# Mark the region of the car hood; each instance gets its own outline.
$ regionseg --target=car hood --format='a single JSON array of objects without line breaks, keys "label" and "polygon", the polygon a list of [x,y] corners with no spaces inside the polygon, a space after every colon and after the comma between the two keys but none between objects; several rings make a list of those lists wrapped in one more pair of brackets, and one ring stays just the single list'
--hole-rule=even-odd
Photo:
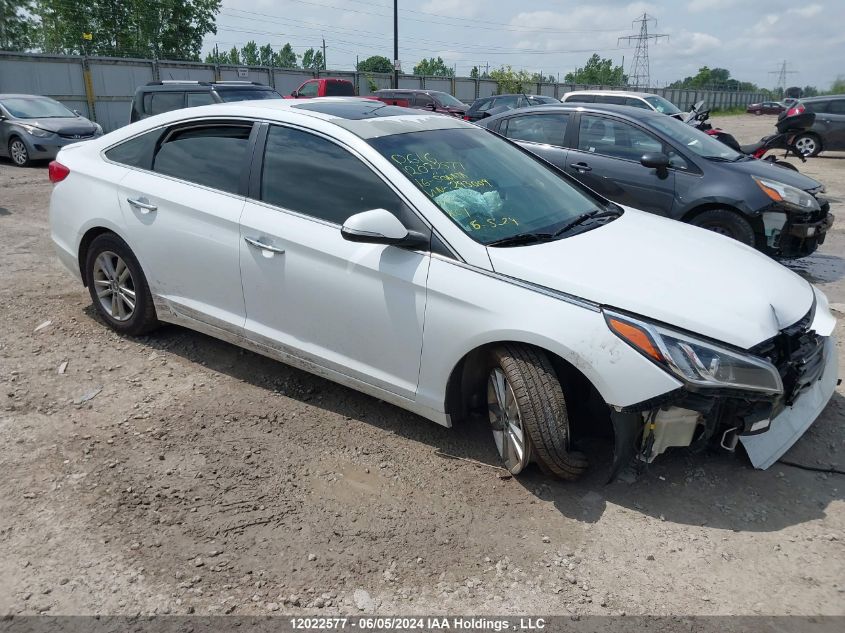
[{"label": "car hood", "polygon": [[65,117],[61,118],[50,118],[19,120],[20,123],[33,126],[44,130],[67,135],[77,134],[84,135],[89,135],[95,131],[95,125],[90,121],[82,117]]},{"label": "car hood", "polygon": [[719,163],[725,165],[738,172],[743,172],[751,175],[774,180],[807,191],[815,189],[821,186],[820,182],[798,172],[775,165],[765,160],[749,159],[740,161],[733,163]]},{"label": "car hood", "polygon": [[491,247],[487,249],[495,272],[649,318],[745,349],[773,337],[780,330],[804,317],[812,306],[814,293],[809,283],[788,269],[754,249],[715,233],[633,209],[627,209],[622,216],[604,226],[561,240],[518,247]]}]

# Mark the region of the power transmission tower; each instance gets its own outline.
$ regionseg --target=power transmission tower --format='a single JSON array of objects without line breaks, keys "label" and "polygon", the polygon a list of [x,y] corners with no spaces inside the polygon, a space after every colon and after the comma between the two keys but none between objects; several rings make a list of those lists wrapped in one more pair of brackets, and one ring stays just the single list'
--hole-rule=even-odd
[{"label": "power transmission tower", "polygon": [[787,74],[795,74],[799,71],[794,71],[787,70],[787,61],[784,60],[779,70],[769,71],[769,74],[778,74],[776,88],[783,95],[785,94],[787,86]]},{"label": "power transmission tower", "polygon": [[632,24],[640,23],[639,34],[619,37],[618,44],[624,40],[628,45],[636,41],[636,47],[629,74],[628,83],[632,87],[645,88],[650,87],[650,70],[648,46],[650,40],[657,42],[664,38],[668,40],[669,36],[665,34],[649,34],[648,29],[648,23],[653,22],[656,26],[656,18],[645,13],[641,17],[633,21]]}]

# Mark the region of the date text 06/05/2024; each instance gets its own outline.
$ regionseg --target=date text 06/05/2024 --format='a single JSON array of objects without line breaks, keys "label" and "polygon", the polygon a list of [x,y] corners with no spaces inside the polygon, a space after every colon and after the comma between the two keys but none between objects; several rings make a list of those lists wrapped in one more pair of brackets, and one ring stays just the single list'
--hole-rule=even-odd
[{"label": "date text 06/05/2024", "polygon": [[345,629],[411,631],[451,630],[470,631],[503,631],[512,630],[517,631],[544,630],[546,622],[544,618],[494,618],[470,617],[388,617],[357,616],[359,617],[296,617],[290,619],[291,628],[299,630],[340,630]]}]

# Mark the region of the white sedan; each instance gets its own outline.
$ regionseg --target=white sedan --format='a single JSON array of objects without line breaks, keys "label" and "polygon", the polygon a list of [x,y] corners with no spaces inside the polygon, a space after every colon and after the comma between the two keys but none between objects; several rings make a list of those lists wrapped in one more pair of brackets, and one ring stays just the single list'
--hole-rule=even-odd
[{"label": "white sedan", "polygon": [[65,147],[49,168],[54,187],[50,210],[51,233],[60,259],[88,288],[101,319],[121,334],[138,335],[169,321],[248,348],[374,396],[447,426],[477,410],[489,417],[493,438],[506,468],[516,475],[532,461],[562,478],[576,478],[588,465],[582,447],[591,435],[603,435],[614,450],[613,470],[649,462],[669,447],[716,443],[732,450],[741,440],[755,467],[768,467],[803,433],[830,399],[838,376],[832,319],[825,296],[800,277],[754,250],[722,236],[609,202],[510,142],[460,120],[358,99],[327,98],[304,103],[248,102],[192,108],[149,118],[87,143]]}]

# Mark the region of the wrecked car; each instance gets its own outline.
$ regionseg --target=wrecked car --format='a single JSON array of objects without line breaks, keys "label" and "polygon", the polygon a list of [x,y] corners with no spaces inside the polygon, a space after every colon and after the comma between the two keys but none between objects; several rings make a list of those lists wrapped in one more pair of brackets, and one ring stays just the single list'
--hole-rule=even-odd
[{"label": "wrecked car", "polygon": [[764,468],[783,453],[813,421],[832,395],[837,376],[832,317],[825,296],[796,274],[757,251],[724,236],[618,204],[590,190],[512,142],[459,119],[359,99],[329,98],[304,102],[259,101],[197,107],[154,116],[83,144],[64,147],[48,171],[54,186],[50,207],[51,234],[59,259],[88,289],[98,318],[121,335],[142,335],[164,321],[197,330],[333,380],[448,427],[478,411],[489,420],[493,442],[505,467],[516,475],[534,461],[547,472],[573,480],[591,465],[581,447],[606,426],[603,446],[613,449],[612,470],[648,462],[671,447],[719,444],[731,450],[741,440],[754,465]]},{"label": "wrecked car", "polygon": [[505,136],[548,161],[588,187],[616,202],[718,232],[777,258],[797,258],[812,254],[824,240],[833,222],[829,203],[823,196],[825,186],[813,179],[737,152],[715,138],[676,119],[655,112],[634,107],[602,104],[563,104],[513,110],[481,120],[478,124]]}]

